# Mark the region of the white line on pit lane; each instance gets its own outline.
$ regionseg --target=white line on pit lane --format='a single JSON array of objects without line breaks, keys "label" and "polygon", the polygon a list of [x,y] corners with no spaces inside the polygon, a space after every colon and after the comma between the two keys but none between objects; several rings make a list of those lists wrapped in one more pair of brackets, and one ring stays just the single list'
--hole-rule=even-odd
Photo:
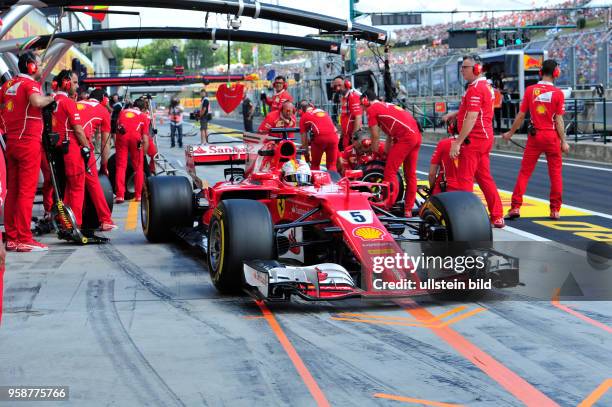
[{"label": "white line on pit lane", "polygon": [[[572,163],[564,162],[562,166],[568,166],[587,169],[599,170],[603,171],[612,172],[612,168],[599,167]],[[491,156],[496,156],[515,159],[522,160],[522,155],[512,155],[497,153],[490,153]],[[427,143],[423,143],[422,146],[432,147],[434,148],[437,146],[432,144]],[[546,163],[546,160],[540,159],[537,161],[541,163]]]},{"label": "white line on pit lane", "polygon": [[[570,205],[564,204],[563,203],[563,207],[577,211],[581,211],[590,215],[598,216],[609,219],[612,219],[612,215],[607,214],[582,208]],[[523,196],[526,198],[532,199],[536,201],[548,204],[549,202],[548,200],[527,195]],[[416,173],[427,176],[429,175],[428,173],[423,171],[417,170]],[[513,192],[501,189],[498,189],[498,191],[507,193],[511,194]]]}]

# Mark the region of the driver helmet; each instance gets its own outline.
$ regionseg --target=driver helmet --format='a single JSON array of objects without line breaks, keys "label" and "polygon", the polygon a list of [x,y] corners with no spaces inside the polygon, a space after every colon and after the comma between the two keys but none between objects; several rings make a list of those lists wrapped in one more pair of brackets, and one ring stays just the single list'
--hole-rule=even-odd
[{"label": "driver helmet", "polygon": [[282,180],[287,184],[294,186],[300,186],[311,185],[312,174],[309,165],[304,161],[299,161],[291,160],[282,165]]}]

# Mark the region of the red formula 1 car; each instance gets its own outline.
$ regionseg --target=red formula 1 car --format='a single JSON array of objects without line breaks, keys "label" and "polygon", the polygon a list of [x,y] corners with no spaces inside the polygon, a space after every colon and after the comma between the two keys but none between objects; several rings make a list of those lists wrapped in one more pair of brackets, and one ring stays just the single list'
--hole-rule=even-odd
[{"label": "red formula 1 car", "polygon": [[[287,300],[296,295],[307,300],[333,300],[359,296],[414,295],[430,293],[435,284],[421,284],[430,280],[468,280],[474,276],[490,278],[496,287],[518,285],[518,262],[491,249],[492,233],[487,214],[480,200],[472,193],[454,192],[429,197],[423,190],[419,216],[412,218],[398,217],[383,209],[385,204],[372,199],[371,188],[389,188],[388,184],[360,182],[362,171],[346,171],[342,178],[336,173],[312,170],[309,184],[289,185],[283,178],[282,166],[301,153],[287,134],[299,129],[274,129],[269,135],[244,134],[247,155],[244,168],[231,167],[224,170],[225,181],[193,191],[192,185],[206,185],[191,171],[192,180],[178,176],[157,176],[148,178],[142,206],[142,226],[146,238],[153,242],[165,241],[176,235],[204,251],[213,283],[220,292],[235,292],[245,290],[257,298],[273,301]],[[413,261],[417,257],[435,253],[439,255],[457,255],[458,251],[481,255],[485,264],[480,268],[459,273]],[[393,265],[382,262],[392,258],[402,260]],[[405,262],[407,254],[414,256]]]}]

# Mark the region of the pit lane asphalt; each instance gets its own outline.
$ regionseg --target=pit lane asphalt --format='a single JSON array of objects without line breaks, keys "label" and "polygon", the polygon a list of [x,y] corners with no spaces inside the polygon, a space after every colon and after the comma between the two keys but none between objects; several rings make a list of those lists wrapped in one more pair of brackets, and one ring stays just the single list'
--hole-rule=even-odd
[{"label": "pit lane asphalt", "polygon": [[[351,301],[311,304],[300,302],[267,305],[278,326],[276,330],[251,298],[220,296],[211,284],[204,261],[181,244],[147,244],[139,225],[133,226],[134,203],[116,206],[113,215],[120,226],[109,245],[77,247],[46,236],[41,239],[51,245],[49,253],[9,254],[5,283],[4,315],[0,332],[0,385],[70,385],[70,401],[57,405],[118,406],[154,405],[307,406],[328,404],[335,406],[372,405],[401,405],[388,397],[403,397],[403,402],[428,406],[432,402],[481,406],[517,406],[530,399],[532,405],[546,405],[549,401],[571,407],[590,397],[602,405],[612,404],[612,392],[591,393],[612,376],[612,331],[612,308],[610,302],[572,301],[574,315],[560,308],[564,303],[533,299],[530,294],[540,277],[528,274],[525,288],[496,292],[497,301],[446,303],[424,298],[411,303]],[[521,261],[538,267],[537,274],[545,275],[537,252],[543,248],[534,243]],[[551,260],[585,262],[564,248],[549,246]],[[526,238],[496,229],[495,240],[511,245]],[[161,142],[161,151],[172,161],[185,163],[182,149],[170,149]],[[304,365],[299,369],[279,339],[279,328]],[[220,167],[198,167],[198,171],[211,183],[220,178]],[[315,384],[305,380],[304,368]]]}]

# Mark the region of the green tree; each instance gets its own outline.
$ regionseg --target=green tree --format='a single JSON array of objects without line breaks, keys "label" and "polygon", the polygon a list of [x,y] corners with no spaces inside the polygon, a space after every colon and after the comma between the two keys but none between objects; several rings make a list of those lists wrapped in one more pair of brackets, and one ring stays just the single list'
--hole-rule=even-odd
[{"label": "green tree", "polygon": [[157,39],[146,45],[143,46],[140,54],[141,63],[148,73],[161,73],[169,69],[165,66],[167,59],[171,58],[175,66],[177,61],[174,61],[174,55],[171,48],[175,45],[179,47],[178,56],[178,65],[185,65],[184,53],[182,49],[182,45],[180,40],[164,39]]},{"label": "green tree", "polygon": [[190,64],[197,69],[205,68],[214,66],[215,62],[215,57],[210,46],[211,41],[189,39],[185,44],[183,52],[187,61],[184,66],[189,67]]}]

